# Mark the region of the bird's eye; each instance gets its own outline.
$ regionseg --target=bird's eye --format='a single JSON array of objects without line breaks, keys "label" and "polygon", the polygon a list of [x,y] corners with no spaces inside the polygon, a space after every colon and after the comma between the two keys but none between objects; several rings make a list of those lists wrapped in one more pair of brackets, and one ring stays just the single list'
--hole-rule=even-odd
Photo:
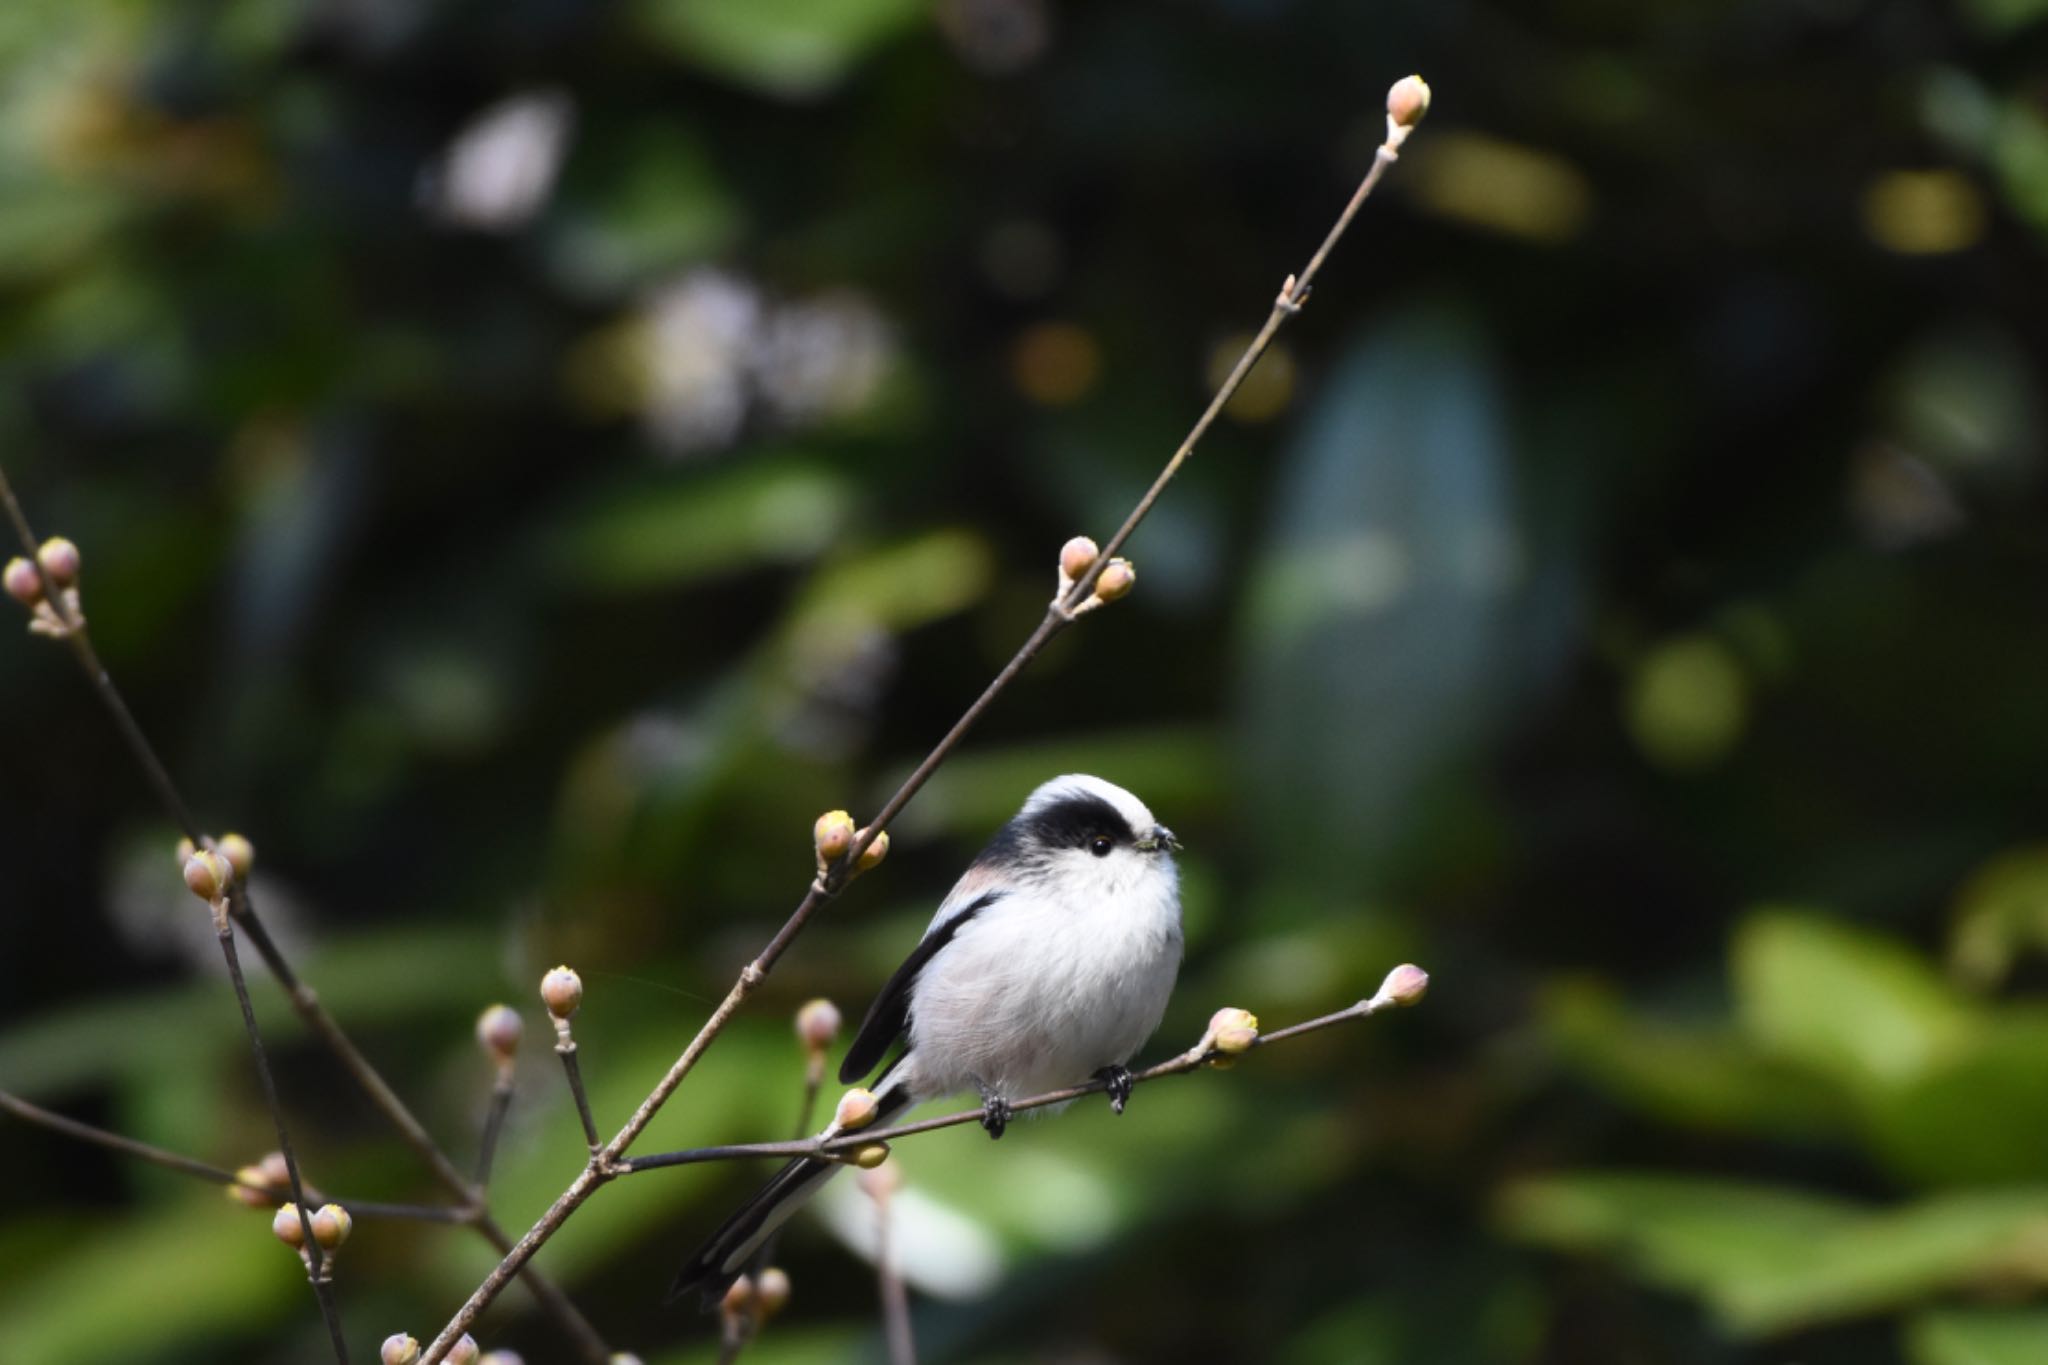
[{"label": "bird's eye", "polygon": [[1108,856],[1114,846],[1114,842],[1110,837],[1103,835],[1096,835],[1089,841],[1089,848],[1093,855],[1099,858]]}]

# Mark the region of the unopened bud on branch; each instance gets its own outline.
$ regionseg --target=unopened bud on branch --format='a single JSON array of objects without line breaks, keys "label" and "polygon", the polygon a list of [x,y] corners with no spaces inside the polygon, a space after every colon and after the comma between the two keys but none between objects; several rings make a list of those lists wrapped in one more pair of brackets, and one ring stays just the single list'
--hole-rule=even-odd
[{"label": "unopened bud on branch", "polygon": [[839,1101],[835,1112],[834,1125],[841,1132],[856,1131],[869,1125],[874,1119],[878,1110],[878,1103],[872,1091],[862,1088],[856,1088],[846,1092]]},{"label": "unopened bud on branch", "polygon": [[553,969],[544,976],[540,992],[546,1008],[555,1019],[565,1021],[573,1017],[580,1007],[583,996],[583,987],[579,974],[564,964]]},{"label": "unopened bud on branch", "polygon": [[863,1170],[873,1170],[888,1160],[891,1148],[885,1143],[875,1142],[863,1145],[853,1150],[849,1156],[850,1162]]},{"label": "unopened bud on branch", "polygon": [[757,1301],[755,1285],[750,1276],[742,1274],[732,1282],[720,1302],[720,1313],[730,1318],[746,1318],[751,1316]]},{"label": "unopened bud on branch", "polygon": [[830,999],[819,998],[808,1001],[796,1014],[796,1031],[800,1040],[807,1049],[821,1052],[831,1047],[837,1037],[842,1021],[840,1012]]},{"label": "unopened bud on branch", "polygon": [[296,1203],[286,1202],[278,1208],[273,1218],[272,1231],[278,1240],[295,1249],[303,1248],[305,1239],[303,1226]]},{"label": "unopened bud on branch", "polygon": [[224,1187],[228,1198],[247,1207],[256,1208],[272,1207],[275,1201],[268,1188],[271,1182],[262,1167],[254,1165],[246,1165],[235,1171],[236,1181]]},{"label": "unopened bud on branch", "polygon": [[1063,584],[1070,584],[1079,578],[1094,563],[1100,552],[1096,541],[1086,536],[1075,536],[1065,543],[1060,552],[1059,565]]},{"label": "unopened bud on branch", "polygon": [[245,836],[231,832],[221,836],[216,842],[216,849],[227,861],[237,879],[246,879],[252,869],[255,853],[252,843]]},{"label": "unopened bud on branch", "polygon": [[524,1365],[524,1358],[517,1353],[507,1350],[494,1350],[483,1355],[479,1361],[479,1365]]},{"label": "unopened bud on branch", "polygon": [[636,1354],[628,1352],[620,1352],[611,1354],[608,1365],[643,1365],[642,1358]]},{"label": "unopened bud on branch", "polygon": [[1212,1017],[1209,1028],[1210,1046],[1223,1056],[1215,1063],[1220,1066],[1230,1065],[1229,1060],[1249,1050],[1258,1040],[1258,1021],[1255,1015],[1241,1008],[1227,1007],[1217,1011]]},{"label": "unopened bud on branch", "polygon": [[44,600],[42,582],[34,566],[26,558],[14,557],[6,563],[4,571],[0,571],[0,585],[4,585],[5,593],[24,607],[33,608]]},{"label": "unopened bud on branch", "polygon": [[218,853],[210,849],[197,851],[184,862],[183,871],[185,883],[194,895],[210,903],[223,898],[233,879],[233,870],[227,860]]},{"label": "unopened bud on branch", "polygon": [[419,1342],[414,1338],[404,1333],[395,1333],[385,1339],[380,1349],[379,1358],[382,1365],[416,1365],[422,1354]]},{"label": "unopened bud on branch", "polygon": [[851,846],[856,834],[856,825],[850,813],[844,810],[831,810],[820,816],[814,824],[814,845],[821,870],[842,858]]},{"label": "unopened bud on branch", "polygon": [[1420,123],[1428,111],[1431,97],[1430,87],[1419,75],[1410,75],[1396,82],[1389,90],[1387,100],[1387,113],[1392,124],[1403,129],[1411,129]]},{"label": "unopened bud on branch", "polygon": [[448,1351],[443,1358],[447,1365],[478,1365],[480,1358],[480,1348],[472,1336],[466,1333]]},{"label": "unopened bud on branch", "polygon": [[872,840],[861,853],[856,863],[856,873],[865,873],[880,865],[889,853],[890,837],[888,831],[884,830],[875,834]]},{"label": "unopened bud on branch", "polygon": [[481,1013],[476,1026],[476,1036],[479,1044],[487,1054],[502,1065],[512,1063],[523,1035],[523,1022],[517,1011],[505,1004],[495,1004]]},{"label": "unopened bud on branch", "polygon": [[1094,589],[1094,597],[1105,603],[1114,602],[1128,595],[1135,586],[1135,568],[1128,559],[1119,558],[1110,560],[1097,578]]},{"label": "unopened bud on branch", "polygon": [[60,589],[72,587],[77,583],[81,568],[81,555],[75,544],[63,537],[51,537],[38,548],[37,559],[53,584]]},{"label": "unopened bud on branch", "polygon": [[346,1242],[352,1230],[352,1218],[344,1208],[336,1203],[325,1204],[313,1214],[311,1222],[315,1240],[324,1251],[334,1251]]},{"label": "unopened bud on branch", "polygon": [[1395,1007],[1408,1007],[1423,999],[1428,989],[1430,978],[1424,970],[1412,964],[1404,964],[1392,970],[1384,980],[1376,997]]},{"label": "unopened bud on branch", "polygon": [[756,1300],[761,1318],[765,1321],[780,1312],[788,1303],[791,1293],[791,1282],[789,1277],[781,1268],[769,1267],[760,1272],[755,1284]]}]

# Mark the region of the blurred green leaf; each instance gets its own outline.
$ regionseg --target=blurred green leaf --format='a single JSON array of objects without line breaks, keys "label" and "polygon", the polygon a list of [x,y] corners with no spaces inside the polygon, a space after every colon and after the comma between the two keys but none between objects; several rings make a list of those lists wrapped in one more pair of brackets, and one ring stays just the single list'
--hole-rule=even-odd
[{"label": "blurred green leaf", "polygon": [[788,564],[817,556],[840,534],[851,511],[851,490],[844,479],[795,457],[763,455],[714,473],[634,481],[609,490],[569,513],[551,540],[551,557],[561,578],[579,586],[608,592],[674,586],[767,563]]},{"label": "blurred green leaf", "polygon": [[1732,949],[1738,1017],[1745,1032],[1765,1051],[1804,1064],[1861,1092],[1905,1083],[1970,1039],[1979,1021],[1976,1011],[1948,987],[1925,960],[1903,944],[1860,929],[1803,913],[1772,911],[1754,915],[1739,929]]},{"label": "blurred green leaf", "polygon": [[1852,1129],[1852,1118],[1844,1094],[1819,1085],[1802,1069],[1765,1055],[1729,1026],[1684,1026],[1629,1012],[1614,994],[1588,982],[1556,986],[1543,998],[1542,1019],[1564,1062],[1619,1100],[1671,1123],[1689,1127],[1799,1138],[1835,1137]]},{"label": "blurred green leaf", "polygon": [[712,71],[776,95],[804,97],[820,94],[870,51],[911,26],[927,10],[921,0],[640,0],[640,14],[649,31],[684,57]]},{"label": "blurred green leaf", "polygon": [[1872,1146],[1903,1178],[1927,1185],[1990,1184],[2007,1181],[2048,1181],[2048,1079],[2048,1020],[2039,1016],[2002,1018],[1958,1050],[1944,1055],[1906,1083],[1874,1096],[1868,1114]]},{"label": "blurred green leaf", "polygon": [[2048,1310],[1953,1310],[1925,1313],[1912,1319],[1906,1330],[1906,1346],[1912,1365],[2038,1365],[2048,1358]]},{"label": "blurred green leaf", "polygon": [[1560,1249],[1607,1252],[1653,1282],[1700,1297],[1732,1333],[1765,1336],[1821,1322],[1906,1306],[1928,1295],[1997,1272],[2048,1233],[2048,1188],[1943,1196],[1884,1213],[1799,1191],[1726,1180],[1602,1173],[1561,1175],[1511,1186],[1502,1203],[1504,1222],[1515,1236]]},{"label": "blurred green leaf", "polygon": [[2007,976],[2020,950],[2048,948],[2048,846],[2035,845],[2005,852],[1975,874],[1959,893],[1952,918],[1950,963],[1963,978],[1978,989],[1994,987]]}]

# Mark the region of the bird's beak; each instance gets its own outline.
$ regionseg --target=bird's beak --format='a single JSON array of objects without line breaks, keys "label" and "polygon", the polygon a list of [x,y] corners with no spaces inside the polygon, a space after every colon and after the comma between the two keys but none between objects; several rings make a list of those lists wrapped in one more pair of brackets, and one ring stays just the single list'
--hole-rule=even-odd
[{"label": "bird's beak", "polygon": [[1135,842],[1134,847],[1140,851],[1151,852],[1161,850],[1176,851],[1181,848],[1180,842],[1170,829],[1162,825],[1155,824],[1143,837]]}]

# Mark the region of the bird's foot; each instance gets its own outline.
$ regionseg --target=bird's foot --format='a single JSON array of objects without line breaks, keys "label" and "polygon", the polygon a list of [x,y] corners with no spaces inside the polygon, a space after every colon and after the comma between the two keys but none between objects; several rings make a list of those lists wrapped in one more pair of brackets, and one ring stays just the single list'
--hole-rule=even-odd
[{"label": "bird's foot", "polygon": [[1132,1093],[1135,1075],[1125,1066],[1119,1064],[1103,1068],[1094,1074],[1094,1079],[1102,1082],[1110,1100],[1113,1112],[1119,1115],[1123,1113]]},{"label": "bird's foot", "polygon": [[984,1087],[981,1091],[983,1110],[980,1122],[992,1139],[1001,1139],[1013,1115],[1012,1107],[1005,1098]]}]

